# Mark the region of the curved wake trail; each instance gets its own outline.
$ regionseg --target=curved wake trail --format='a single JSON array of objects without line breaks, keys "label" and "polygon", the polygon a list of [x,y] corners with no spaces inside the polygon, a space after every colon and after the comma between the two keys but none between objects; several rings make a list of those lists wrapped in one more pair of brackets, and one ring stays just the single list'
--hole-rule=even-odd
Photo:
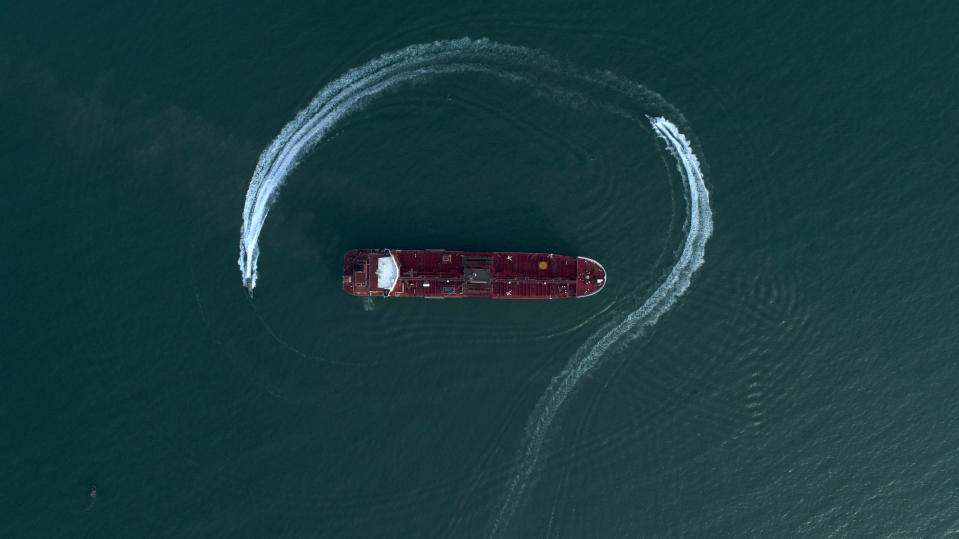
[{"label": "curved wake trail", "polygon": [[712,218],[708,193],[698,159],[693,152],[689,142],[673,123],[662,117],[648,117],[651,125],[657,136],[665,141],[667,148],[677,161],[677,167],[683,179],[688,203],[688,230],[681,255],[664,281],[645,302],[611,330],[597,340],[596,334],[580,347],[560,374],[553,379],[531,415],[527,425],[522,454],[516,473],[510,481],[492,524],[491,536],[495,536],[507,526],[537,464],[547,430],[561,407],[577,384],[586,373],[595,368],[611,346],[624,337],[633,338],[640,336],[645,328],[651,326],[670,308],[689,286],[692,275],[703,264],[705,245],[712,232]]},{"label": "curved wake trail", "polygon": [[[258,240],[270,208],[284,182],[303,157],[322,141],[341,120],[397,85],[424,81],[439,75],[455,73],[481,73],[536,89],[540,96],[571,107],[589,105],[630,120],[638,120],[630,111],[649,106],[668,109],[679,118],[680,113],[659,96],[634,82],[603,72],[586,73],[570,70],[544,54],[526,48],[465,38],[457,40],[415,45],[383,55],[344,74],[326,86],[281,131],[260,156],[247,192],[243,212],[238,263],[244,285],[252,292],[257,280]],[[705,244],[713,229],[708,194],[698,160],[685,136],[666,117],[647,117],[654,131],[676,159],[688,204],[687,233],[682,253],[665,280],[643,304],[606,334],[596,333],[580,347],[560,374],[553,379],[529,418],[516,473],[509,482],[491,524],[492,535],[496,535],[507,527],[536,467],[546,434],[558,411],[584,374],[595,368],[612,345],[620,341],[638,336],[672,306],[688,287],[693,273],[702,265]],[[630,102],[627,107],[594,99],[569,87],[572,82],[588,84]],[[566,80],[558,84],[556,77]]]},{"label": "curved wake trail", "polygon": [[330,131],[339,121],[363,106],[368,101],[401,83],[422,81],[437,75],[462,72],[481,72],[510,80],[529,81],[522,74],[508,72],[481,62],[512,60],[519,65],[528,65],[534,60],[550,63],[546,57],[528,49],[481,40],[464,39],[415,45],[379,57],[360,67],[352,69],[322,89],[307,106],[290,121],[260,156],[248,189],[243,211],[243,223],[241,229],[239,265],[244,285],[252,292],[257,280],[258,240],[270,208],[286,178],[298,164]]}]

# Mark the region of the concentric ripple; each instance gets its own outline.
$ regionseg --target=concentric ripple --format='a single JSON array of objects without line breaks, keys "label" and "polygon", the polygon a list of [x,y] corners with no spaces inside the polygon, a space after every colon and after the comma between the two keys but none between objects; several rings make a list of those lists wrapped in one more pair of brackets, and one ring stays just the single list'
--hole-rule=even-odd
[{"label": "concentric ripple", "polygon": [[[606,73],[583,73],[562,65],[543,53],[520,47],[464,38],[457,40],[415,45],[383,55],[346,73],[322,89],[307,106],[288,123],[260,156],[248,189],[244,205],[238,264],[241,271],[243,286],[256,287],[259,251],[258,240],[270,208],[285,180],[307,154],[328,135],[340,121],[362,107],[369,101],[402,84],[422,83],[438,76],[459,73],[481,73],[512,83],[529,87],[538,96],[573,107],[594,107],[632,119],[637,104],[646,112],[680,114],[658,95],[638,84]],[[612,99],[604,101],[592,100],[576,88],[576,84],[612,92],[629,102],[629,109],[618,105]]]},{"label": "concentric ripple", "polygon": [[703,264],[705,245],[712,232],[712,215],[702,170],[689,140],[667,116],[683,121],[678,111],[657,94],[636,83],[605,72],[585,72],[563,65],[543,53],[521,47],[465,38],[457,40],[415,45],[381,56],[343,75],[323,88],[306,107],[289,122],[260,157],[248,189],[243,211],[238,264],[244,286],[254,289],[258,277],[259,237],[271,206],[285,180],[307,154],[328,135],[339,122],[375,98],[402,84],[422,83],[443,75],[475,73],[530,89],[533,95],[567,107],[602,111],[642,125],[648,124],[676,161],[687,202],[686,233],[680,255],[664,280],[640,306],[620,320],[605,320],[603,328],[592,335],[570,359],[563,371],[552,380],[529,418],[517,465],[490,524],[491,534],[498,534],[507,527],[536,467],[546,434],[561,407],[584,375],[599,366],[610,348],[639,336],[665,313],[687,289],[694,273]]},{"label": "concentric ripple", "polygon": [[689,286],[693,274],[703,263],[706,242],[712,232],[712,218],[708,193],[698,160],[685,136],[670,122],[662,117],[649,117],[650,124],[660,138],[664,140],[669,151],[676,159],[688,198],[688,230],[681,255],[664,281],[643,304],[640,308],[630,313],[610,331],[595,334],[582,345],[561,373],[553,379],[534,411],[527,426],[525,446],[517,472],[511,479],[492,525],[492,535],[497,534],[510,520],[520,497],[525,490],[537,463],[546,432],[564,402],[583,376],[596,367],[609,349],[620,340],[638,337],[644,328],[651,326],[670,308]]}]

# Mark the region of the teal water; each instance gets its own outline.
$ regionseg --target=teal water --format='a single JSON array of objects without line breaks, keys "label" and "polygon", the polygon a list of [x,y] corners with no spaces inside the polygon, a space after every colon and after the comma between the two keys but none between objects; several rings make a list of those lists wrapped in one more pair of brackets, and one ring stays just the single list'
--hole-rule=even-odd
[{"label": "teal water", "polygon": [[[959,533],[959,413],[956,408],[959,157],[956,6],[719,5],[698,3],[567,8],[356,5],[273,8],[260,5],[14,6],[0,22],[0,170],[4,224],[1,452],[7,467],[0,498],[0,534],[7,536],[744,536],[939,536]],[[262,228],[256,292],[248,297],[236,264],[245,197],[260,154],[325,85],[373,58],[411,45],[466,36],[539,51],[563,67],[559,76],[535,61],[527,71],[538,85],[480,72],[454,73],[391,88],[343,118],[288,176]],[[592,299],[549,302],[357,300],[339,290],[341,255],[349,248],[382,247],[545,251],[594,257],[610,271],[608,289]],[[689,137],[706,177],[714,229],[689,287],[653,325],[638,327],[609,347],[552,413],[533,462],[528,457],[531,433],[564,370],[653,294],[680,259],[688,229],[687,194],[673,158],[642,116],[665,114]],[[628,99],[571,79],[598,70],[656,92]]]}]

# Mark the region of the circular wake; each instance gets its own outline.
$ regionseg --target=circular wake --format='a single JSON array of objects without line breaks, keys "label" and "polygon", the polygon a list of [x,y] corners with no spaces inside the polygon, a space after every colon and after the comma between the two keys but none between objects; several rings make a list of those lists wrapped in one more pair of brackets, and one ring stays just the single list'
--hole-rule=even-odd
[{"label": "circular wake", "polygon": [[[682,118],[678,112],[657,94],[636,83],[608,73],[579,71],[562,65],[545,54],[521,47],[465,38],[457,40],[415,45],[384,55],[351,70],[323,88],[306,107],[289,122],[260,157],[247,192],[243,212],[238,263],[244,285],[252,292],[257,283],[258,241],[265,220],[283,182],[301,161],[341,120],[363,107],[367,102],[402,84],[422,83],[443,74],[478,73],[532,89],[535,95],[569,107],[593,108],[644,124],[640,111],[647,114],[649,125],[675,158],[688,204],[687,232],[681,254],[664,281],[641,306],[616,325],[593,334],[571,358],[562,372],[553,379],[529,418],[519,461],[490,525],[494,535],[506,528],[537,464],[546,433],[557,412],[584,374],[595,368],[613,344],[640,335],[643,329],[655,323],[688,287],[693,273],[702,265],[705,244],[713,229],[708,195],[700,165],[686,137],[662,114]],[[601,100],[594,97],[598,90],[605,95]]]}]

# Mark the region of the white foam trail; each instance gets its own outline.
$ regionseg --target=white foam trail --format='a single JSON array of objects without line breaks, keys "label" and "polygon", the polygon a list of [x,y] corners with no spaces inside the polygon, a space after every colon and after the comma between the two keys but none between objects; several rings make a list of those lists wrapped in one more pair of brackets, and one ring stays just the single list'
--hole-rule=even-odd
[{"label": "white foam trail", "polygon": [[[359,109],[368,101],[402,83],[421,82],[442,74],[471,72],[487,74],[510,82],[521,83],[534,88],[547,98],[571,106],[581,106],[589,98],[573,90],[554,86],[545,75],[561,76],[615,92],[632,100],[648,100],[667,107],[661,97],[641,86],[606,73],[588,74],[568,71],[551,57],[534,50],[482,40],[462,39],[415,45],[383,55],[346,73],[326,86],[287,124],[260,156],[249,185],[243,210],[238,262],[243,284],[251,290],[257,285],[258,240],[270,208],[284,182],[302,158],[324,139],[340,120]],[[598,107],[623,116],[630,116],[617,107],[599,103]]]},{"label": "white foam trail", "polygon": [[624,337],[634,337],[640,335],[643,329],[653,325],[676,301],[688,287],[693,273],[703,264],[705,244],[712,232],[712,219],[708,193],[698,159],[692,150],[689,142],[673,123],[663,117],[648,117],[651,125],[658,137],[664,140],[669,151],[676,159],[678,169],[683,179],[688,204],[687,233],[681,255],[664,281],[642,305],[604,335],[595,335],[580,347],[567,364],[563,371],[553,379],[531,415],[528,424],[519,465],[508,486],[492,524],[491,535],[495,536],[507,526],[537,464],[546,432],[560,408],[584,374],[595,368],[612,345]]},{"label": "white foam trail", "polygon": [[422,80],[441,74],[459,72],[485,72],[502,78],[523,80],[522,75],[495,69],[480,62],[513,58],[521,63],[532,58],[546,58],[527,49],[480,40],[464,39],[415,45],[379,57],[362,66],[351,70],[323,88],[308,105],[289,122],[260,156],[248,189],[244,206],[241,231],[239,264],[244,286],[255,287],[257,278],[258,240],[270,207],[286,178],[304,156],[317,145],[342,118],[346,117],[372,98],[401,83]]},{"label": "white foam trail", "polygon": [[[670,109],[678,118],[680,114],[656,94],[637,84],[608,73],[585,73],[568,71],[546,55],[520,47],[464,38],[459,40],[416,45],[384,55],[346,73],[322,89],[307,106],[290,121],[260,156],[248,189],[244,206],[238,262],[244,284],[252,290],[257,281],[258,240],[270,208],[281,186],[303,157],[319,143],[339,121],[397,84],[426,80],[437,75],[462,72],[483,73],[536,88],[544,97],[569,106],[577,107],[591,101],[587,96],[553,84],[539,75],[564,75],[571,81],[586,82],[630,100],[634,111],[637,102]],[[682,253],[666,279],[643,304],[607,333],[593,335],[572,357],[563,371],[553,380],[531,414],[517,472],[509,482],[501,504],[491,524],[493,534],[502,531],[508,524],[536,466],[545,435],[558,410],[584,374],[593,369],[611,346],[625,337],[635,336],[658,319],[688,287],[692,275],[702,263],[705,244],[713,228],[707,192],[698,160],[685,136],[665,117],[648,118],[653,129],[676,159],[689,205],[688,231]],[[632,113],[610,102],[590,102],[598,109],[632,119]]]}]

